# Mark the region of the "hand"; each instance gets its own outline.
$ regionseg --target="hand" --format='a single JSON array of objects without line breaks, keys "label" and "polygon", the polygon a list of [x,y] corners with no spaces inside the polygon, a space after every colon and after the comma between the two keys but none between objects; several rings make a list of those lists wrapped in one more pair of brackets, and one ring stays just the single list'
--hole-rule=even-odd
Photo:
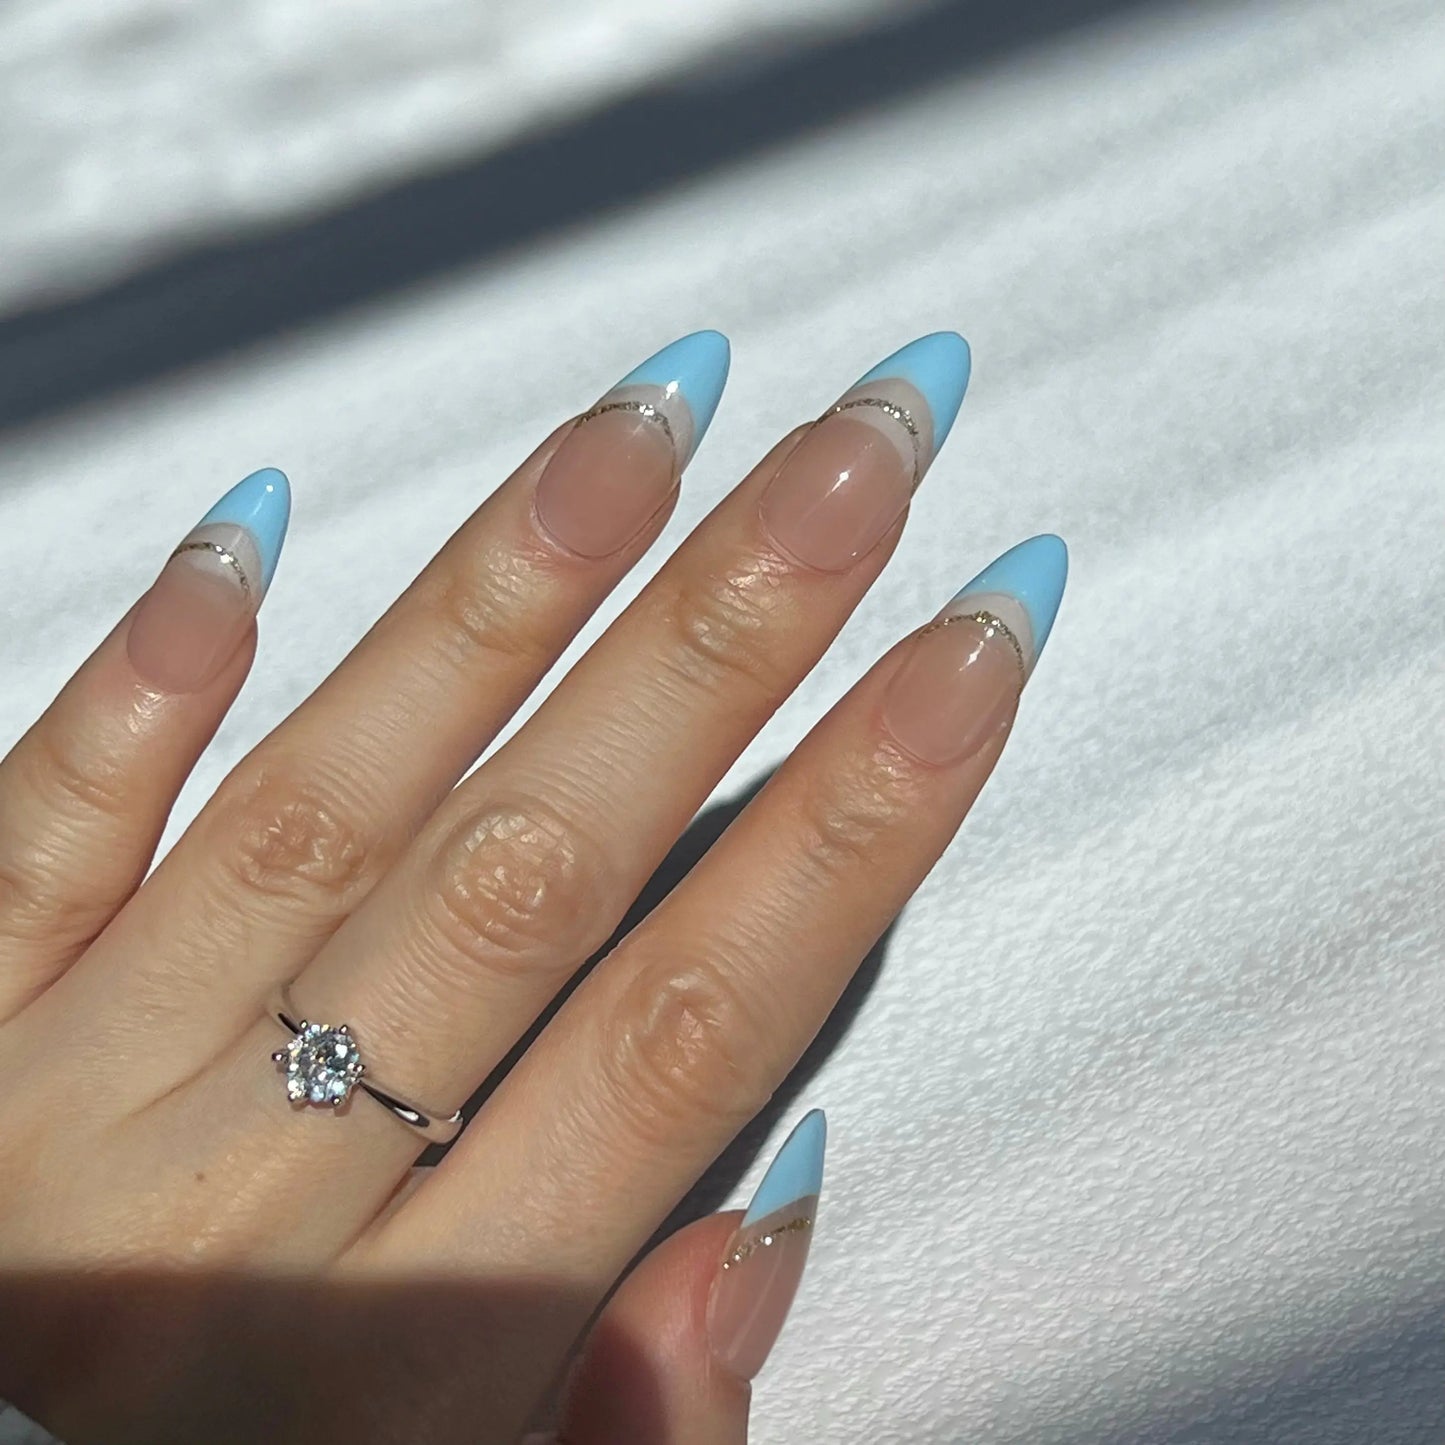
[{"label": "hand", "polygon": [[[585,978],[434,1169],[411,1167],[574,972],[607,941],[651,873],[743,746],[822,653],[893,551],[914,489],[951,427],[967,381],[968,348],[951,334],[924,338],[870,371],[821,421],[788,434],[699,527],[514,737],[459,784],[592,610],[657,536],[726,379],[727,343],[703,332],[665,349],[551,437],[496,491],[314,695],[235,769],[157,870],[141,883],[177,792],[252,665],[256,616],[286,534],[289,488],[280,472],[257,472],[222,498],[0,768],[0,1391],[74,1445],[208,1441],[509,1442],[525,1427],[615,1282],[679,1197],[784,1078],[864,955],[946,846],[995,763],[1063,592],[1063,544],[1038,537],[1004,555],[845,695],[684,881]],[[748,1391],[798,1286],[821,1175],[822,1119],[810,1115],[772,1172],[750,1217],[702,1220],[643,1261],[587,1336],[562,1427],[572,1445],[735,1442],[745,1438]]]}]

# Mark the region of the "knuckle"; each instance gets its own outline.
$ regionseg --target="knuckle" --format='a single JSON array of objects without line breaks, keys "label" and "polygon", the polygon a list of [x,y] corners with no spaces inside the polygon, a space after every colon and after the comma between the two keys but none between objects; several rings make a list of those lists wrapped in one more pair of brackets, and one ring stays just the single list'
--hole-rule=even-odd
[{"label": "knuckle", "polygon": [[42,806],[68,819],[93,815],[109,819],[124,819],[131,810],[130,770],[121,759],[101,750],[79,750],[59,731],[42,725],[34,735],[34,750],[27,750],[29,780]]},{"label": "knuckle", "polygon": [[494,801],[468,814],[442,841],[425,886],[434,923],[452,952],[468,963],[485,962],[489,968],[526,972],[549,962],[577,962],[606,932],[616,891],[608,880],[601,853],[560,816],[533,799]]},{"label": "knuckle", "polygon": [[0,846],[0,915],[6,935],[30,940],[42,938],[51,943],[88,941],[139,883],[144,861],[135,857],[137,819],[128,768],[103,748],[82,752],[70,747],[61,736],[42,726],[30,746],[16,754],[26,793],[20,806],[22,826]]},{"label": "knuckle", "polygon": [[907,766],[894,766],[889,758],[875,758],[873,767],[851,774],[839,770],[806,798],[800,814],[802,845],[798,852],[816,872],[828,878],[876,868],[891,839],[916,813],[919,803],[915,781]]},{"label": "knuckle", "polygon": [[314,773],[288,765],[264,765],[225,784],[214,804],[212,836],[220,836],[219,858],[225,871],[244,892],[272,898],[322,900],[339,908],[354,901],[381,856],[380,842],[366,833],[353,809]]},{"label": "knuckle", "polygon": [[701,956],[681,961],[670,957],[633,970],[617,1007],[608,1010],[603,1024],[602,1071],[614,1111],[621,1115],[633,1138],[648,1146],[665,1146],[680,1130],[695,1128],[699,1120],[737,1128],[749,1119],[769,1092],[758,1061],[766,1055],[754,1045],[762,1026],[734,975],[721,960]]},{"label": "knuckle", "polygon": [[790,688],[793,677],[777,652],[779,598],[777,577],[765,562],[756,560],[747,565],[711,573],[674,590],[663,602],[672,645],[666,649],[666,661],[691,685],[726,695],[741,687],[751,700],[770,699]]},{"label": "knuckle", "polygon": [[496,660],[535,671],[544,669],[556,651],[555,640],[545,632],[545,614],[537,607],[536,580],[525,558],[514,554],[504,557],[485,557],[468,565],[457,563],[442,569],[431,585],[425,601],[435,627],[435,644],[441,656],[458,670],[473,670],[479,661]]},{"label": "knuckle", "polygon": [[54,888],[46,883],[47,869],[33,865],[37,860],[26,860],[0,853],[0,932],[7,938],[29,941],[50,936],[56,919],[64,910],[64,902]]},{"label": "knuckle", "polygon": [[47,957],[58,957],[57,950],[84,948],[96,937],[113,910],[140,883],[140,869],[126,870],[123,878],[109,878],[87,890],[71,876],[66,864],[73,861],[53,845],[37,843],[25,848],[0,852],[0,938],[25,945],[43,945]]}]

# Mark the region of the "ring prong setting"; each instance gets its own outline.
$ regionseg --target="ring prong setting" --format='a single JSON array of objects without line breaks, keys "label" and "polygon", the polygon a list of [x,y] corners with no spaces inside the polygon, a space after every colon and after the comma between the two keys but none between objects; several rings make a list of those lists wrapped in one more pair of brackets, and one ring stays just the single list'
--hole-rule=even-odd
[{"label": "ring prong setting", "polygon": [[346,1025],[334,1026],[302,1019],[286,1048],[272,1053],[273,1062],[285,1069],[287,1098],[294,1104],[324,1107],[334,1111],[344,1107],[364,1069],[357,1043]]},{"label": "ring prong setting", "polygon": [[285,1048],[271,1052],[272,1059],[284,1075],[285,1094],[298,1113],[308,1104],[338,1116],[358,1086],[403,1125],[409,1126],[431,1142],[444,1145],[453,1142],[465,1123],[460,1109],[452,1113],[416,1106],[396,1097],[388,1086],[362,1080],[369,1071],[349,1025],[316,1022],[302,1018],[292,999],[290,987],[280,985],[271,992],[266,1011],[291,1037]]}]

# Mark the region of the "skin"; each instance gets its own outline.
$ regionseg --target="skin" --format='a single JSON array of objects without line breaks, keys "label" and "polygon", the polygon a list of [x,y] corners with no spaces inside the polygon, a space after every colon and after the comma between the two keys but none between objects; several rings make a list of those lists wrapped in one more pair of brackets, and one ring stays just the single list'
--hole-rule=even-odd
[{"label": "skin", "polygon": [[759,515],[763,489],[808,430],[785,437],[711,514],[505,747],[460,785],[462,776],[664,524],[670,500],[637,536],[604,559],[566,552],[538,525],[534,489],[568,422],[496,491],[331,676],[236,769],[142,887],[168,809],[250,668],[254,630],[202,690],[172,696],[140,678],[126,650],[126,617],[0,767],[0,1389],[70,1444],[313,1440],[341,1419],[355,1441],[515,1441],[577,1352],[561,1426],[571,1444],[716,1445],[746,1439],[748,1387],[713,1360],[704,1323],[707,1294],[736,1216],[705,1220],[666,1241],[596,1310],[672,1205],[785,1078],[861,960],[952,837],[1001,752],[1006,725],[966,757],[940,765],[913,756],[888,732],[884,694],[917,639],[900,642],[842,699],[686,880],[587,977],[437,1168],[414,1172],[417,1137],[363,1098],[341,1120],[288,1105],[267,1055],[283,1040],[262,1013],[271,986],[289,980],[313,1017],[349,1021],[376,1076],[451,1107],[475,1091],[577,966],[607,940],[648,877],[743,747],[820,656],[887,561],[904,522],[851,564],[822,572],[776,547]]}]

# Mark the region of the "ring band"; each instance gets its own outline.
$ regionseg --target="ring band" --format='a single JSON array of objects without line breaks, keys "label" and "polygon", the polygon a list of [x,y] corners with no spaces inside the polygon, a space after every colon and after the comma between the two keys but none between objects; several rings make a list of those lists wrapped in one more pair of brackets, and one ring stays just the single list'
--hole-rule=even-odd
[{"label": "ring band", "polygon": [[294,1008],[288,987],[277,988],[268,1006],[269,1014],[293,1036],[288,1046],[272,1053],[272,1061],[285,1068],[287,1097],[294,1103],[339,1109],[347,1102],[353,1090],[359,1088],[404,1123],[432,1143],[446,1144],[456,1137],[464,1121],[460,1109],[447,1117],[402,1099],[365,1077],[366,1067],[357,1044],[346,1024],[332,1025],[306,1020]]}]

